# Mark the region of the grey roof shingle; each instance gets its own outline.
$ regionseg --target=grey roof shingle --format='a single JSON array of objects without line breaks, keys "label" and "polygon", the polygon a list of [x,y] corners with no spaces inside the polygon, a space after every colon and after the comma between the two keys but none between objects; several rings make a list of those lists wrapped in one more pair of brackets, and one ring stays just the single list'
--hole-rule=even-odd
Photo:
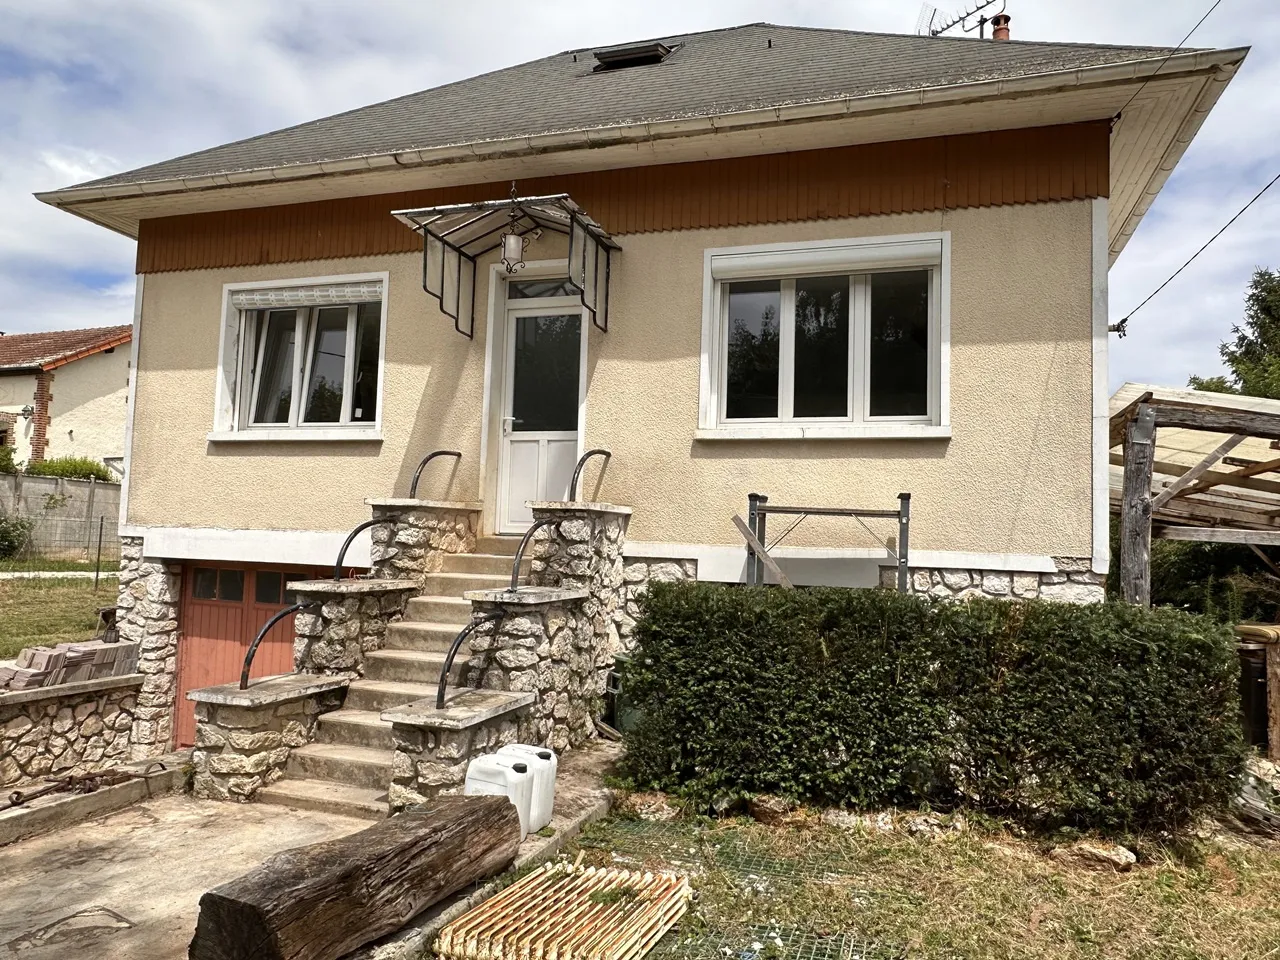
[{"label": "grey roof shingle", "polygon": [[995,79],[1007,79],[1085,67],[1164,57],[1168,48],[984,40],[880,34],[840,30],[755,24],[659,39],[676,50],[662,63],[595,73],[591,48],[563,53],[93,181],[95,187],[220,174],[526,136],[714,114]]}]

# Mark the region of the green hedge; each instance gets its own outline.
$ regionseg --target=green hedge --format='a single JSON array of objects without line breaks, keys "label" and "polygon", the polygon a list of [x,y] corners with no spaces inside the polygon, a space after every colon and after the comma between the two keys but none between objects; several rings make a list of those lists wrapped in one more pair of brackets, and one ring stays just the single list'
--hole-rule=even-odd
[{"label": "green hedge", "polygon": [[72,479],[96,479],[101,482],[113,482],[117,479],[103,463],[87,457],[65,456],[27,464],[25,471],[28,475],[58,477]]},{"label": "green hedge", "polygon": [[1225,804],[1233,794],[1245,755],[1239,719],[1238,664],[1231,632],[1207,618],[1166,609],[1147,610],[1121,604],[1082,606],[1048,602],[941,601],[877,590],[737,588],[705,584],[654,584],[643,602],[638,651],[626,673],[627,693],[644,714],[628,740],[628,772],[637,784],[711,800],[768,792],[829,804],[969,806],[1045,829],[1069,826],[1117,832],[1180,828],[1192,818]]}]

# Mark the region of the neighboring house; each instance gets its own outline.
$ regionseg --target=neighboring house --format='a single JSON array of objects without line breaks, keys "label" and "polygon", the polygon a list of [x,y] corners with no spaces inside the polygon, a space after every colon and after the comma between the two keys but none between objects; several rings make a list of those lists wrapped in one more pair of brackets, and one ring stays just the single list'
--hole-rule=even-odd
[{"label": "neighboring house", "polygon": [[19,463],[32,463],[64,456],[85,457],[122,468],[125,446],[130,352],[128,346],[132,338],[132,326],[119,326],[0,335],[0,442],[14,448],[14,460]]},{"label": "neighboring house", "polygon": [[[899,36],[756,24],[615,47],[576,50],[47,194],[40,199],[138,240],[132,421],[125,498],[126,555],[168,562],[181,578],[172,589],[188,650],[203,635],[233,678],[252,627],[281,605],[280,576],[330,565],[347,531],[369,516],[364,498],[404,495],[421,456],[440,447],[464,454],[428,467],[422,496],[483,503],[482,533],[517,534],[530,522],[525,500],[563,497],[578,454],[602,446],[613,459],[588,466],[582,498],[631,505],[627,573],[663,559],[662,574],[740,582],[746,553],[733,519],[756,491],[778,503],[896,509],[898,492],[912,493],[911,557],[917,589],[1097,599],[1108,562],[1107,273],[1247,52]],[[775,553],[798,583],[872,585],[893,561],[894,523],[810,518]],[[157,674],[146,688],[162,740],[171,681]],[[526,265],[510,273],[493,247],[514,228],[507,254]]]}]

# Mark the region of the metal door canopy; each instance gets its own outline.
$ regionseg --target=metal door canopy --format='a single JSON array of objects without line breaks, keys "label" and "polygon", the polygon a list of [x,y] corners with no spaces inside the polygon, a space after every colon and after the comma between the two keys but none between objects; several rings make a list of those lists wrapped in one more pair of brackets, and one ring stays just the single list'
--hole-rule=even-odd
[{"label": "metal door canopy", "polygon": [[512,229],[521,236],[545,229],[569,236],[568,272],[570,281],[578,287],[584,309],[599,330],[608,331],[608,294],[611,251],[620,250],[619,244],[566,194],[546,196],[524,197],[396,211],[391,214],[424,237],[423,289],[439,301],[443,312],[454,320],[455,329],[469,338],[474,336],[476,259],[500,246],[502,235]]}]

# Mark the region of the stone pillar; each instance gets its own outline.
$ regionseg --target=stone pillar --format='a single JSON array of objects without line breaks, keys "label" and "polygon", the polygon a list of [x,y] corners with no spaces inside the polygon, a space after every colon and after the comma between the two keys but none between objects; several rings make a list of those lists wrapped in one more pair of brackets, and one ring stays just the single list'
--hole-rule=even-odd
[{"label": "stone pillar", "polygon": [[372,529],[371,559],[374,578],[385,579],[415,579],[422,585],[426,574],[440,571],[444,555],[475,552],[482,503],[393,499],[366,499],[374,518],[387,520]]},{"label": "stone pillar", "polygon": [[119,635],[122,639],[139,643],[138,672],[146,676],[138,693],[130,742],[130,760],[142,760],[164,754],[170,747],[173,729],[181,566],[164,560],[143,557],[143,540],[136,537],[122,537],[117,616]]},{"label": "stone pillar", "polygon": [[234,683],[190,691],[186,696],[196,703],[196,743],[191,757],[194,769],[193,794],[199,798],[248,802],[261,787],[271,784],[282,777],[291,749],[311,742],[319,715],[342,706],[347,679],[294,674],[253,680],[245,691]]},{"label": "stone pillar", "polygon": [[[1054,557],[1055,571],[999,571],[975,569],[926,568],[911,567],[909,581],[912,593],[951,599],[966,599],[972,596],[985,596],[1000,599],[1042,599],[1078,603],[1104,602],[1106,577],[1092,572],[1091,558]],[[880,571],[880,586],[896,590],[897,567],[882,567]]]},{"label": "stone pillar", "polygon": [[652,582],[675,582],[697,580],[697,560],[687,559],[624,558],[624,579],[623,594],[624,606],[619,621],[619,629],[622,652],[631,653],[635,646],[634,635],[635,622],[639,615],[639,601]]},{"label": "stone pillar", "polygon": [[325,675],[363,675],[365,654],[383,648],[387,625],[402,619],[408,601],[420,591],[418,581],[406,579],[350,579],[291,582],[286,587],[297,595],[297,602],[314,604],[295,615],[294,668],[296,672]]},{"label": "stone pillar", "polygon": [[631,508],[600,503],[576,502],[531,502],[530,506],[535,520],[550,518],[558,521],[536,531],[533,540],[530,585],[585,590],[589,595],[581,608],[591,629],[590,653],[595,665],[595,694],[603,697],[608,672],[617,654],[622,651],[621,628],[626,616],[625,605],[623,552]]},{"label": "stone pillar", "polygon": [[472,591],[465,594],[477,616],[501,612],[501,621],[481,625],[470,637],[471,658],[468,663],[467,685],[493,690],[535,693],[536,697],[519,729],[522,742],[549,746],[558,751],[581,744],[595,735],[593,718],[600,713],[602,690],[597,686],[593,628],[584,608],[589,598],[587,590],[542,587],[522,587],[514,592],[503,590]]},{"label": "stone pillar", "polygon": [[381,718],[392,723],[393,748],[392,780],[388,793],[388,803],[393,813],[437,795],[460,793],[465,781],[467,766],[473,758],[518,741],[520,726],[535,698],[535,694],[461,688],[451,692],[443,710],[436,710],[434,700],[418,701],[384,711]]}]

